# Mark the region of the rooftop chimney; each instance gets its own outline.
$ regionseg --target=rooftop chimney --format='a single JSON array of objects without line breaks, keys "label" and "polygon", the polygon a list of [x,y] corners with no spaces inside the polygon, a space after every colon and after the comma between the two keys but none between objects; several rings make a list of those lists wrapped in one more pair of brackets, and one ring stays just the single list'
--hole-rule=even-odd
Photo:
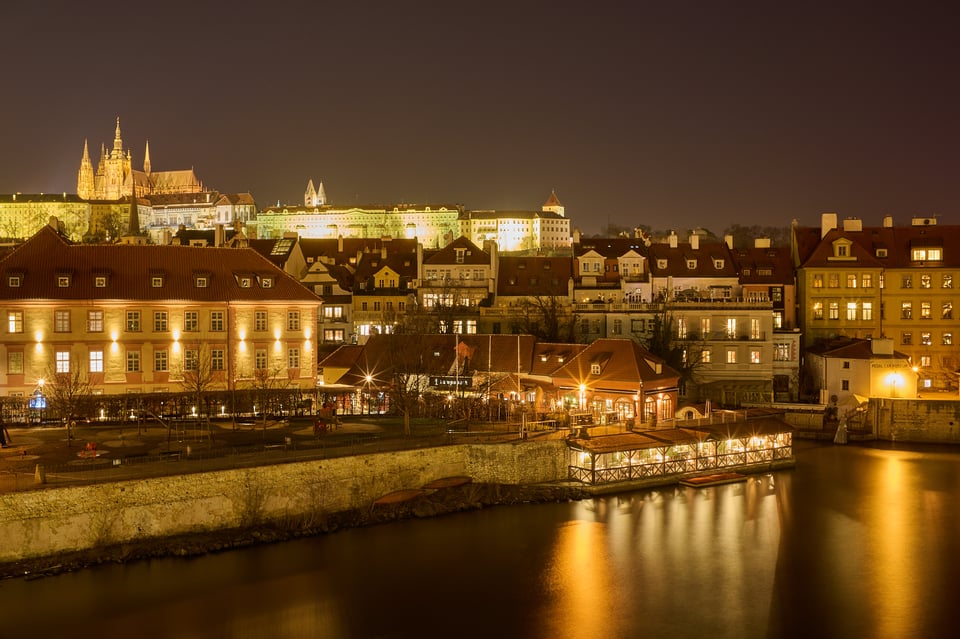
[{"label": "rooftop chimney", "polygon": [[690,245],[692,250],[699,250],[699,235],[694,233],[690,235]]},{"label": "rooftop chimney", "polygon": [[678,238],[675,232],[671,230],[668,240],[670,248],[677,248],[678,244]]},{"label": "rooftop chimney", "polygon": [[837,228],[837,213],[826,212],[821,214],[821,240],[828,232]]},{"label": "rooftop chimney", "polygon": [[883,217],[882,226],[886,228],[891,228],[894,226],[893,219],[893,215],[887,215]]}]

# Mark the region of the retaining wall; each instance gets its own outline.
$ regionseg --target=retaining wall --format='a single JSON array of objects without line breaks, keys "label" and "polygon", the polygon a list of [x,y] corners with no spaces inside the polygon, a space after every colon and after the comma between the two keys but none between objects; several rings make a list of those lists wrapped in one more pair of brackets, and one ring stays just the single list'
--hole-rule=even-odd
[{"label": "retaining wall", "polygon": [[875,399],[870,400],[868,419],[872,422],[877,439],[891,441],[905,441],[923,443],[960,443],[960,400],[904,399]]},{"label": "retaining wall", "polygon": [[210,472],[4,494],[0,498],[0,564],[117,544],[198,532],[208,532],[273,521],[292,520],[368,507],[376,499],[395,490],[417,488],[442,477],[465,475],[480,483],[527,484],[567,479],[567,446],[562,440],[514,444],[469,444]]}]

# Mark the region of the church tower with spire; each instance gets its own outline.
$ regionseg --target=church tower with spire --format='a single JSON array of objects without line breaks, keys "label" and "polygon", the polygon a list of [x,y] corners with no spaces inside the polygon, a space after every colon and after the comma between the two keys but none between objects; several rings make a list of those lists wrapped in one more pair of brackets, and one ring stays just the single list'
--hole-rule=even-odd
[{"label": "church tower with spire", "polygon": [[88,200],[94,198],[95,191],[94,170],[89,156],[87,140],[85,138],[81,164],[78,172],[77,193],[80,198]]},{"label": "church tower with spire", "polygon": [[310,179],[305,192],[304,205],[307,207],[323,207],[326,203],[326,197],[323,182],[321,181],[318,189],[315,188],[312,179]]}]

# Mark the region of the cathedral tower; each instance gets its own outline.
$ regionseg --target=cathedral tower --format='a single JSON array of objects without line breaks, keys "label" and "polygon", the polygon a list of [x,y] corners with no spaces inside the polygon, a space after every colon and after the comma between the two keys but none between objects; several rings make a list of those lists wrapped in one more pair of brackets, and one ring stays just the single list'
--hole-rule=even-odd
[{"label": "cathedral tower", "polygon": [[87,140],[85,138],[81,164],[78,172],[77,189],[78,198],[89,200],[94,198],[95,189],[94,172],[91,160],[89,156]]}]

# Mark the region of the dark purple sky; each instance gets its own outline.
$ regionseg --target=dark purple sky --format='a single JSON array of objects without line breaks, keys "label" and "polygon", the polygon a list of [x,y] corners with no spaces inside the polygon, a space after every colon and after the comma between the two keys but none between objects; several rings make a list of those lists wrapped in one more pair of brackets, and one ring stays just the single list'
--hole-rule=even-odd
[{"label": "dark purple sky", "polygon": [[902,3],[894,10],[869,2],[521,2],[228,2],[152,3],[16,0],[1,7],[0,192],[73,192],[84,138],[89,138],[94,163],[101,143],[111,144],[117,115],[136,167],[142,167],[144,141],[149,139],[154,170],[193,168],[209,187],[228,192],[250,191],[261,205],[301,202],[307,179],[322,180],[333,203],[456,202],[471,208],[537,209],[554,188],[577,227],[594,234],[608,223],[672,228],[705,227],[719,233],[731,223],[787,226],[792,218],[814,225],[823,210],[862,218],[871,225],[890,212],[900,224],[914,214],[939,215],[943,223],[958,223],[958,151],[960,147],[960,47],[950,3]]}]

